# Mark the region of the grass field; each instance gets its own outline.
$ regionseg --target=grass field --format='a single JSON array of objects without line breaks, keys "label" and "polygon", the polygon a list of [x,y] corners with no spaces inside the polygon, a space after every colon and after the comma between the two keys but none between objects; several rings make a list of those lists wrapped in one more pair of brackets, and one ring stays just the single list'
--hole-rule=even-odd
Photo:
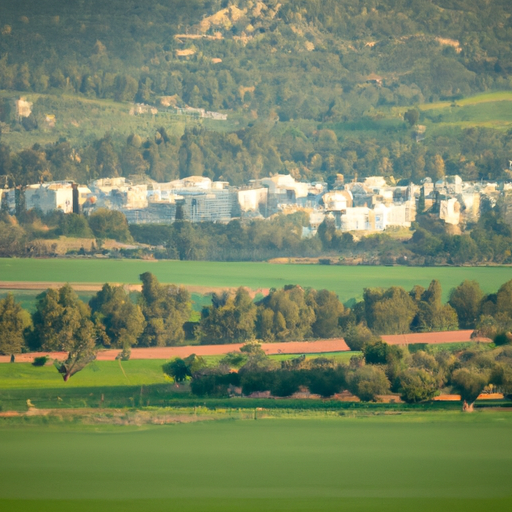
[{"label": "grass field", "polygon": [[[0,364],[0,390],[15,389],[61,389],[99,387],[122,386],[130,385],[135,386],[158,384],[168,382],[164,377],[162,366],[167,360],[153,359],[146,360],[114,361],[95,361],[89,365],[66,383],[52,365],[40,367],[34,367],[31,363]],[[329,354],[308,354],[307,358],[325,356],[342,361],[348,362],[352,356],[360,354],[360,352],[340,352]],[[210,367],[217,364],[223,356],[208,356],[204,358]],[[270,358],[277,361],[292,359],[298,355],[283,355],[270,356]]]},{"label": "grass field", "polygon": [[83,427],[79,425],[4,427],[0,429],[0,509],[12,512],[86,512],[253,511],[434,511],[438,512],[509,511],[512,507],[512,447],[509,441],[512,422],[510,413],[488,412],[469,415],[446,412],[395,416],[320,419],[291,419],[235,420],[156,427]]},{"label": "grass field", "polygon": [[299,284],[303,286],[335,291],[343,302],[362,297],[363,287],[389,287],[395,285],[402,286],[408,290],[416,284],[427,286],[432,279],[437,279],[441,282],[445,300],[452,287],[456,286],[466,279],[475,279],[486,293],[494,292],[504,283],[512,278],[512,267],[386,267],[352,266],[296,265],[288,264],[201,262],[187,261],[164,261],[152,262],[136,260],[40,259],[0,259],[0,281],[65,282],[102,283],[106,282],[137,283],[141,273],[150,271],[162,282],[207,287],[231,287],[246,286],[252,289],[278,287],[288,284]]}]

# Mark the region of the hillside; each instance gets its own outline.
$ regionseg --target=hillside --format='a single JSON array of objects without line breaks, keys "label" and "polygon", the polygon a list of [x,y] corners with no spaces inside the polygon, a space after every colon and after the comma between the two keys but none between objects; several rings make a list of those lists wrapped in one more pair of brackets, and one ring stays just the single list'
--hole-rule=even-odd
[{"label": "hillside", "polygon": [[[156,2],[73,0],[63,3],[52,0],[0,1],[2,16],[0,32],[1,141],[17,152],[35,144],[44,145],[62,139],[89,156],[107,131],[120,164],[108,167],[113,174],[149,173],[155,179],[168,179],[181,175],[202,174],[238,183],[272,172],[292,172],[296,177],[326,179],[339,171],[348,175],[386,174],[408,179],[439,175],[437,154],[444,159],[444,171],[468,177],[500,177],[510,151],[506,130],[510,128],[510,96],[495,98],[487,105],[463,103],[469,96],[512,89],[512,7],[509,1],[441,0],[326,0],[239,1],[201,0]],[[207,109],[228,114],[228,122],[204,120],[195,123],[163,111],[166,104]],[[158,169],[147,147],[130,157],[140,163],[126,164],[125,146],[130,133],[159,146]],[[420,123],[427,127],[423,145],[415,144],[415,133],[403,120],[404,111],[420,106]],[[88,178],[104,175],[104,166],[89,157],[88,168],[56,173],[60,177]],[[22,95],[34,104],[32,118],[17,120],[12,100]],[[135,101],[160,107],[159,115],[134,117],[127,114]],[[163,126],[172,146],[163,151],[156,131]],[[10,164],[0,157],[0,174],[15,174]],[[464,145],[467,130],[476,143]],[[493,158],[483,152],[492,146]],[[29,178],[17,175],[17,184]]]}]

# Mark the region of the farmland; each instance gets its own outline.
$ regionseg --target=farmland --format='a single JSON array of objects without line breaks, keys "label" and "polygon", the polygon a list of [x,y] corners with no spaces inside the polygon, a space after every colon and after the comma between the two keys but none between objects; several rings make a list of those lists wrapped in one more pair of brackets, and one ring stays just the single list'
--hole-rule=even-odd
[{"label": "farmland", "polygon": [[453,511],[510,510],[512,503],[510,484],[512,449],[508,441],[512,420],[509,413],[487,412],[470,415],[445,412],[396,416],[308,418],[215,421],[156,427],[58,425],[1,426],[0,447],[0,506],[2,510],[30,512],[94,511],[232,511],[350,510],[361,511]]},{"label": "farmland", "polygon": [[0,282],[40,282],[101,283],[108,282],[137,284],[141,273],[152,272],[161,283],[172,283],[203,288],[205,292],[221,288],[244,286],[257,290],[292,284],[335,291],[343,303],[361,297],[364,287],[381,287],[400,286],[410,290],[416,283],[427,287],[432,278],[441,281],[445,301],[451,288],[467,279],[477,280],[486,293],[495,292],[500,285],[512,278],[512,267],[393,267],[308,265],[253,263],[236,263],[181,261],[104,260],[82,259],[0,259]]}]

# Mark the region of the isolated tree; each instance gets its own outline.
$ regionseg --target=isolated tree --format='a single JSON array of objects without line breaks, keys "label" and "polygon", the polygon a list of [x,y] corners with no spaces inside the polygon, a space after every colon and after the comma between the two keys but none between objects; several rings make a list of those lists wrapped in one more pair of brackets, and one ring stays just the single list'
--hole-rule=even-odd
[{"label": "isolated tree", "polygon": [[90,307],[80,300],[72,288],[67,284],[58,290],[49,289],[39,297],[35,312],[33,316],[35,342],[40,349],[51,351],[63,351],[69,353],[66,361],[56,361],[55,365],[66,381],[73,375],[82,369],[95,358],[95,333],[94,326],[90,318]]},{"label": "isolated tree", "polygon": [[165,374],[174,379],[178,383],[185,381],[187,377],[191,377],[191,372],[189,367],[186,363],[182,358],[175,358],[175,359],[165,364],[162,368]]},{"label": "isolated tree", "polygon": [[411,127],[417,124],[419,120],[419,111],[416,109],[408,109],[404,114],[404,119]]},{"label": "isolated tree", "polygon": [[21,352],[25,342],[24,337],[25,329],[31,324],[30,316],[15,300],[13,295],[9,293],[5,298],[0,300],[0,354],[9,355],[17,354]]},{"label": "isolated tree", "polygon": [[478,282],[466,280],[455,288],[450,291],[449,303],[456,312],[459,320],[460,327],[464,329],[470,329],[475,328],[479,317],[482,301],[484,294]]},{"label": "isolated tree", "polygon": [[185,381],[188,377],[192,377],[206,366],[204,359],[193,354],[183,359],[181,358],[176,358],[162,366],[163,372],[172,378],[178,383]]},{"label": "isolated tree", "polygon": [[78,327],[73,336],[66,345],[65,349],[68,353],[67,359],[63,361],[53,361],[59,373],[61,373],[65,382],[72,376],[81,370],[96,358],[96,355],[93,324],[87,317],[82,317]]},{"label": "isolated tree", "polygon": [[473,410],[474,403],[487,384],[489,384],[490,376],[487,372],[475,369],[462,368],[455,371],[452,375],[451,380],[453,389],[461,395],[461,399],[463,402],[463,411],[468,412],[472,412]]}]

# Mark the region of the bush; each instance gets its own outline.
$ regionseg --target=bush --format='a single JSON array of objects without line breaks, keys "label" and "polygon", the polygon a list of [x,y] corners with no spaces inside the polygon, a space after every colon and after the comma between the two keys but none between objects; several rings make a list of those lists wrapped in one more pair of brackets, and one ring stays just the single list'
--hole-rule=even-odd
[{"label": "bush", "polygon": [[41,356],[39,357],[35,357],[32,363],[32,365],[36,367],[40,367],[45,366],[45,364],[49,361],[49,357],[45,356]]},{"label": "bush", "polygon": [[272,395],[280,397],[288,397],[292,395],[299,390],[301,383],[301,377],[300,372],[290,371],[279,371],[274,373],[274,378],[271,384],[271,388],[270,388]]},{"label": "bush", "polygon": [[426,371],[421,369],[410,369],[412,370],[407,370],[399,377],[401,397],[406,403],[415,403],[432,399],[436,394],[438,389],[436,379]]},{"label": "bush", "polygon": [[352,325],[348,328],[344,334],[345,341],[351,350],[356,351],[361,350],[364,345],[378,339],[373,334],[369,328],[362,324]]},{"label": "bush", "polygon": [[312,370],[309,375],[309,389],[311,393],[320,395],[325,398],[327,398],[341,391],[341,390],[345,384],[345,379],[343,371],[340,369],[328,369],[324,370]]},{"label": "bush", "polygon": [[500,346],[510,344],[512,340],[512,337],[510,333],[502,332],[497,334],[494,338],[494,343],[496,346]]},{"label": "bush", "polygon": [[240,376],[236,373],[230,373],[222,375],[211,374],[203,375],[197,378],[194,378],[191,384],[191,390],[193,394],[198,396],[219,397],[227,396],[228,394],[229,386],[240,386]]},{"label": "bush", "polygon": [[384,371],[380,367],[372,366],[363,366],[365,367],[358,368],[348,374],[347,379],[348,389],[355,395],[363,401],[375,401],[377,395],[386,394],[389,390],[389,382]]}]

